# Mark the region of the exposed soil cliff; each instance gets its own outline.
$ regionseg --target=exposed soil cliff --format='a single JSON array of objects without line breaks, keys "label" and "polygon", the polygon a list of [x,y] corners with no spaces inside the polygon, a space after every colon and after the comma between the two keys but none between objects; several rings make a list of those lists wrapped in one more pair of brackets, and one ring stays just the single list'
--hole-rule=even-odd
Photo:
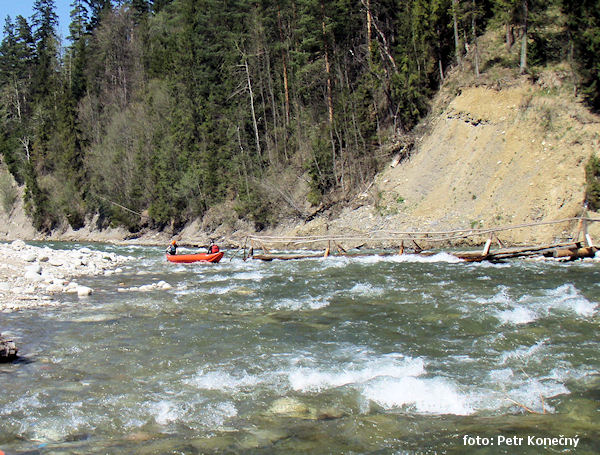
[{"label": "exposed soil cliff", "polygon": [[[362,195],[363,204],[347,207],[335,220],[316,220],[295,230],[300,234],[320,234],[351,230],[389,229],[426,231],[473,227],[485,228],[555,220],[582,215],[585,190],[585,165],[590,155],[600,149],[600,117],[592,114],[564,86],[555,72],[533,83],[524,77],[501,89],[485,86],[463,88],[455,98],[429,119],[426,133],[407,157],[380,173],[367,193]],[[544,242],[571,236],[576,226],[572,223],[508,231],[501,234],[501,239],[511,243]],[[598,238],[599,226],[592,226],[589,231]]]}]

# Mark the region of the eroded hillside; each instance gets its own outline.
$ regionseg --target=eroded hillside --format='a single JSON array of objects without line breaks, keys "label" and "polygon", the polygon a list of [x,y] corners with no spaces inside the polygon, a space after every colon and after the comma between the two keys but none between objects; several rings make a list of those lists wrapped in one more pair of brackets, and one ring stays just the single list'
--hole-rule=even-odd
[{"label": "eroded hillside", "polygon": [[[585,164],[592,153],[600,149],[600,118],[590,113],[572,94],[566,93],[558,76],[554,73],[533,83],[524,77],[501,89],[485,86],[465,87],[438,115],[432,116],[425,134],[410,155],[394,167],[390,166],[378,175],[368,195],[363,194],[362,200],[370,203],[345,209],[339,218],[326,222],[317,220],[297,230],[302,233],[364,231],[372,229],[395,229],[423,231],[473,227],[484,228],[563,219],[582,214],[585,186]],[[573,225],[561,225],[525,229],[503,233],[502,239],[512,243],[549,241],[573,235]]]}]

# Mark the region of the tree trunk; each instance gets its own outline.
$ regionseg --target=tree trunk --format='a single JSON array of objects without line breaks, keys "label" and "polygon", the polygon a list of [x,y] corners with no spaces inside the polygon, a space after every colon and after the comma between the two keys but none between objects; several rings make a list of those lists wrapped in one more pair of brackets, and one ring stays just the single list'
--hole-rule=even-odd
[{"label": "tree trunk", "polygon": [[511,24],[507,23],[505,27],[506,33],[506,44],[507,50],[511,49],[514,43],[515,38],[514,37],[514,32],[513,27]]},{"label": "tree trunk", "polygon": [[520,70],[521,75],[525,73],[527,69],[527,50],[528,28],[528,0],[522,0],[523,16],[523,29],[521,47]]},{"label": "tree trunk", "polygon": [[[284,87],[285,109],[285,123],[287,127],[289,125],[290,117],[290,100],[288,82],[288,78],[287,59],[286,52],[283,46],[282,47],[281,53],[282,55],[283,77]],[[285,42],[282,23],[281,18],[281,12],[280,7],[278,2],[277,5],[277,9],[278,23],[280,38],[282,45]]]},{"label": "tree trunk", "polygon": [[325,18],[325,11],[324,4],[323,0],[321,0],[322,20],[322,32],[324,44],[324,50],[325,68],[327,76],[327,99],[329,118],[329,122],[332,126],[334,117],[333,112],[332,89],[331,75],[331,71],[329,59],[329,51],[327,41],[326,27]]},{"label": "tree trunk", "polygon": [[473,59],[476,78],[480,76],[479,63],[479,59],[477,42],[476,21],[476,0],[472,0],[472,9],[471,22],[473,41]]},{"label": "tree trunk", "polygon": [[332,84],[331,68],[329,58],[329,48],[327,42],[327,38],[325,18],[325,11],[324,0],[321,0],[322,24],[322,30],[324,45],[325,66],[327,77],[327,99],[330,137],[332,149],[333,174],[337,183],[336,164],[336,152],[335,141],[333,135],[334,111],[333,107]]},{"label": "tree trunk", "polygon": [[368,57],[368,61],[371,62],[372,44],[372,15],[370,7],[370,0],[365,0],[366,15],[367,27],[367,41]]},{"label": "tree trunk", "polygon": [[254,103],[254,97],[251,82],[248,64],[246,59],[244,59],[244,66],[246,71],[248,90],[249,90],[251,105],[251,111],[255,136],[257,150],[259,158],[263,159],[262,158],[262,154],[260,142],[259,133],[256,117]]},{"label": "tree trunk", "polygon": [[453,25],[454,33],[455,49],[455,53],[456,63],[459,64],[461,63],[461,57],[460,44],[458,28],[458,20],[457,16],[458,10],[458,0],[452,0],[452,7]]}]

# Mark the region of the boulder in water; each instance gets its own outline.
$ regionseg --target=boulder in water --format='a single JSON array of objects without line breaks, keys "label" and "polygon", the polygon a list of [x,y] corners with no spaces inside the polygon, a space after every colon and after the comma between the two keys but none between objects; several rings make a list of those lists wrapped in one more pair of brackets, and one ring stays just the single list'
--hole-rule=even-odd
[{"label": "boulder in water", "polygon": [[77,289],[77,293],[78,297],[85,297],[90,295],[94,292],[93,291],[91,288],[84,286],[78,286]]},{"label": "boulder in water", "polygon": [[18,349],[15,344],[12,340],[7,339],[0,334],[0,362],[9,362],[15,360],[17,356]]},{"label": "boulder in water", "polygon": [[284,397],[274,401],[268,411],[269,413],[282,416],[291,417],[302,418],[306,418],[310,413],[310,409],[305,404],[294,398]]},{"label": "boulder in water", "polygon": [[48,285],[45,291],[51,294],[56,293],[62,293],[64,290],[63,286],[61,284],[53,283],[49,285]]}]

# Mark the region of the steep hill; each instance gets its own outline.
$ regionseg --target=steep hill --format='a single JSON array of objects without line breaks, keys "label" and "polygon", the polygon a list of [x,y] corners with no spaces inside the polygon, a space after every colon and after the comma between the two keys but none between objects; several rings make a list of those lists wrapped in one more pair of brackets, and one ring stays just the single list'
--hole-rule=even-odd
[{"label": "steep hill", "polygon": [[[585,196],[585,166],[591,154],[600,150],[600,117],[591,113],[562,79],[567,73],[558,71],[544,73],[535,83],[528,77],[516,78],[502,88],[495,84],[463,87],[455,98],[444,106],[447,95],[440,94],[437,104],[439,111],[428,119],[425,132],[408,156],[401,156],[377,176],[373,185],[352,207],[345,208],[336,219],[314,221],[296,230],[298,234],[318,234],[379,229],[428,231],[470,228],[485,228],[557,220],[581,215]],[[571,236],[576,228],[572,225],[563,224],[505,232],[500,239],[511,243],[544,242]],[[598,238],[599,226],[592,226],[589,231]]]}]

